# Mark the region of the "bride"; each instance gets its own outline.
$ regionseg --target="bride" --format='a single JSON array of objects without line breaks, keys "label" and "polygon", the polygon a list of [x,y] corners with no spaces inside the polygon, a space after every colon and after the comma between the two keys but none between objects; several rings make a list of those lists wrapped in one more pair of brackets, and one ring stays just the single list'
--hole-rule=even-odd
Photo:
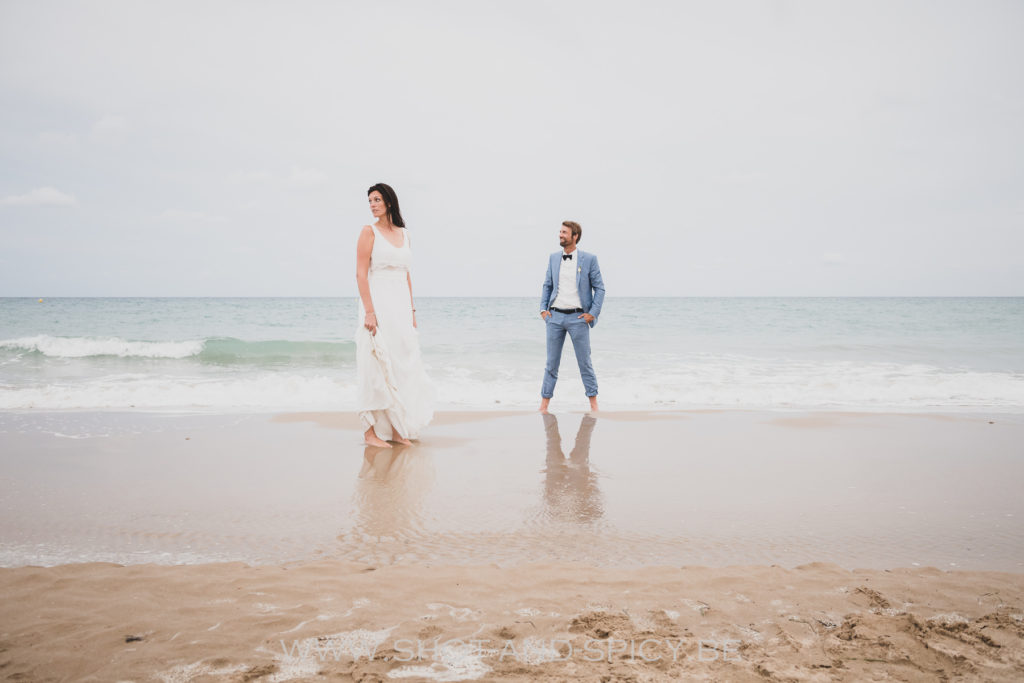
[{"label": "bride", "polygon": [[423,367],[419,346],[410,272],[411,256],[408,233],[401,215],[396,192],[389,186],[379,182],[368,189],[369,207],[377,222],[363,226],[358,240],[356,273],[359,295],[359,314],[363,322],[355,334],[357,350],[357,407],[367,445],[390,447],[389,440],[408,445],[433,418],[434,388]]}]

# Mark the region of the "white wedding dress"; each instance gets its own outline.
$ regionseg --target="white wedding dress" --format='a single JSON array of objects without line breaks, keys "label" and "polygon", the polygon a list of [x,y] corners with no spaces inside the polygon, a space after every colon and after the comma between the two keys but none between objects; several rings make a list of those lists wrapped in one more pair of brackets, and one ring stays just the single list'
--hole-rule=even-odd
[{"label": "white wedding dress", "polygon": [[359,323],[355,335],[357,350],[357,409],[364,431],[372,426],[381,439],[390,440],[399,436],[414,439],[433,417],[435,390],[423,367],[417,330],[413,325],[410,291],[407,279],[412,259],[407,230],[401,228],[402,245],[394,247],[373,225],[374,235],[368,277],[371,301],[378,323],[376,335],[372,335],[364,326],[365,310],[361,297],[359,301]]}]

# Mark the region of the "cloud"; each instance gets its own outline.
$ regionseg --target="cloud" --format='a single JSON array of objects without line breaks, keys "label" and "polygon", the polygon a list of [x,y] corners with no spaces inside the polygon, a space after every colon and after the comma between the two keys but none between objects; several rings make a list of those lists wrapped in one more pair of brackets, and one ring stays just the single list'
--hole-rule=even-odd
[{"label": "cloud", "polygon": [[287,184],[294,187],[314,187],[323,185],[327,183],[329,179],[327,175],[317,169],[310,168],[302,169],[293,166],[286,180]]},{"label": "cloud", "polygon": [[11,195],[0,199],[0,206],[30,206],[53,207],[68,207],[77,205],[76,198],[51,187],[40,187],[22,195]]},{"label": "cloud", "polygon": [[236,185],[257,185],[270,183],[295,188],[312,188],[326,185],[329,181],[329,175],[315,168],[301,168],[293,165],[288,172],[272,172],[264,170],[241,170],[230,173],[225,177],[227,181]]},{"label": "cloud", "polygon": [[266,171],[258,170],[249,170],[247,171],[238,171],[228,175],[227,181],[238,184],[255,184],[264,183],[272,180],[272,174]]},{"label": "cloud", "polygon": [[157,217],[158,220],[163,220],[178,223],[194,223],[209,224],[222,223],[226,222],[226,218],[222,216],[200,211],[192,211],[172,209],[168,209],[160,213]]},{"label": "cloud", "polygon": [[834,266],[845,265],[847,262],[846,258],[843,254],[832,252],[823,254],[822,260],[825,265]]},{"label": "cloud", "polygon": [[100,133],[106,131],[120,130],[126,127],[127,120],[124,116],[118,115],[108,115],[104,116],[95,123],[93,127],[93,133]]},{"label": "cloud", "polygon": [[78,137],[73,133],[49,130],[40,132],[37,137],[39,142],[46,145],[61,146],[68,146],[78,143]]},{"label": "cloud", "polygon": [[128,131],[128,119],[122,115],[108,114],[103,116],[94,123],[88,137],[90,141],[98,143],[107,144],[112,143],[117,144],[123,142]]}]

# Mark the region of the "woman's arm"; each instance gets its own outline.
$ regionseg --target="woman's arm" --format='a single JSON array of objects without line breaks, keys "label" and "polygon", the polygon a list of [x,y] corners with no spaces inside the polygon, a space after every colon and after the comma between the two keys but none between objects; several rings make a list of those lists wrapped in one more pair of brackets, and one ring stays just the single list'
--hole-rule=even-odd
[{"label": "woman's arm", "polygon": [[[412,313],[413,328],[417,327],[415,312],[416,312],[415,305],[413,299],[411,279],[411,272],[407,272],[407,281],[410,297],[410,306]],[[403,229],[406,244],[411,247],[408,241],[409,239],[408,230]]]},{"label": "woman's arm", "polygon": [[412,310],[412,315],[413,327],[416,329],[417,325],[415,313],[416,312],[415,305],[413,301],[412,289],[411,278],[411,273],[407,272],[407,281],[409,289],[410,299],[410,306]]},{"label": "woman's arm", "polygon": [[371,298],[368,280],[368,273],[374,240],[373,229],[367,225],[362,228],[357,245],[357,254],[356,275],[358,290],[366,315],[364,321],[364,327],[369,330],[371,334],[375,335],[377,327],[377,322]]}]

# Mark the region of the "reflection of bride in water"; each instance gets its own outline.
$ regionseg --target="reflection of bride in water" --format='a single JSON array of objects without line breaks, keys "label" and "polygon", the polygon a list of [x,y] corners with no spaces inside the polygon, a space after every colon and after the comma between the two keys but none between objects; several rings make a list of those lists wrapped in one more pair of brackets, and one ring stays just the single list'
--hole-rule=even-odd
[{"label": "reflection of bride in water", "polygon": [[545,516],[558,521],[589,522],[598,520],[604,515],[603,504],[598,482],[598,475],[591,471],[589,460],[590,442],[596,419],[588,414],[583,417],[573,448],[567,459],[562,451],[557,419],[553,414],[543,414],[547,448],[543,499]]},{"label": "reflection of bride in water", "polygon": [[[397,542],[404,545],[410,537],[423,531],[423,502],[434,481],[434,471],[431,458],[423,452],[400,446],[389,448],[366,446],[354,494],[354,515],[349,533],[338,538],[344,542],[346,535],[364,550],[372,550],[379,544],[385,542]],[[391,546],[387,552],[402,553],[404,548]]]}]

